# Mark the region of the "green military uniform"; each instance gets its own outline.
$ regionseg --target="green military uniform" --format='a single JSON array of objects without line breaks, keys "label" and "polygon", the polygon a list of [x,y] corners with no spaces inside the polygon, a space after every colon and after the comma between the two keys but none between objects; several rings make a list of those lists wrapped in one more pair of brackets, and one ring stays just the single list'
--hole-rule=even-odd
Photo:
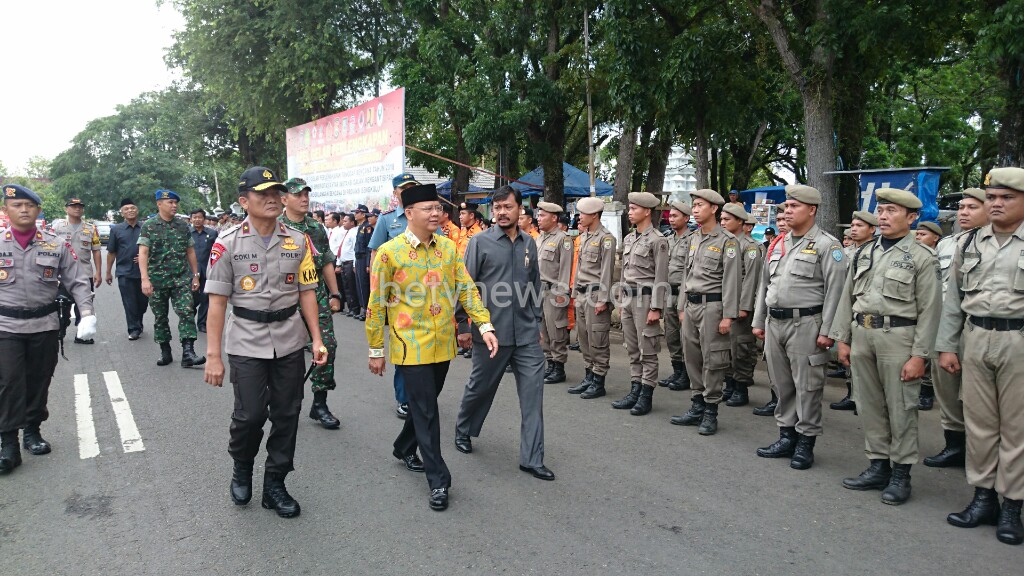
[{"label": "green military uniform", "polygon": [[[851,489],[885,489],[881,500],[888,504],[902,504],[910,495],[910,466],[918,461],[918,402],[921,380],[902,381],[901,374],[904,366],[912,357],[926,360],[932,356],[941,307],[940,279],[937,261],[933,251],[916,242],[913,234],[909,233],[902,238],[890,240],[880,237],[863,245],[855,255],[841,295],[830,338],[850,344],[853,379],[853,395],[863,423],[866,454],[872,465],[859,477],[844,480],[844,486]],[[922,204],[913,194],[902,190],[884,188],[875,192],[879,203],[893,203],[916,211]],[[890,473],[890,462],[896,466]]]},{"label": "green military uniform", "polygon": [[149,297],[149,303],[154,315],[154,338],[157,343],[167,343],[171,341],[168,300],[178,317],[178,335],[181,342],[194,341],[197,337],[197,332],[191,287],[193,275],[189,269],[186,253],[194,244],[189,225],[185,220],[175,217],[169,223],[157,215],[143,223],[137,245],[149,247],[148,268],[149,279],[155,292]]},{"label": "green military uniform", "polygon": [[[682,234],[673,233],[668,239],[669,249],[668,279],[671,294],[664,311],[665,333],[666,342],[674,374],[659,382],[659,385],[665,385],[672,390],[685,390],[691,386],[685,366],[678,313],[681,307],[683,273],[689,248],[688,240],[692,232],[685,229]],[[689,217],[692,213],[689,205],[681,201],[674,201],[669,205]]]}]

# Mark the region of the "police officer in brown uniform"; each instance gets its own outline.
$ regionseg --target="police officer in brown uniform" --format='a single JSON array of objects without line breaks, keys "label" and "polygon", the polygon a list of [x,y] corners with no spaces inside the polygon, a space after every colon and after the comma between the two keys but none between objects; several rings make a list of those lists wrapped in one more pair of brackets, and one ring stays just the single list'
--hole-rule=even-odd
[{"label": "police officer in brown uniform", "polygon": [[[990,223],[965,234],[958,239],[944,302],[940,333],[937,343],[940,367],[951,373],[962,372],[962,392],[967,441],[966,471],[968,483],[975,487],[975,496],[964,511],[948,515],[947,521],[957,527],[975,527],[983,523],[997,524],[997,538],[1004,543],[1018,545],[1024,542],[1021,509],[1024,498],[1024,427],[1020,418],[1024,410],[1024,295],[1024,168],[1009,167],[993,169],[986,179],[986,202]],[[998,494],[1004,496],[1000,510]]]},{"label": "police officer in brown uniform", "polygon": [[609,368],[610,354],[611,289],[616,255],[616,239],[600,222],[605,202],[595,196],[579,200],[576,205],[579,215],[579,244],[576,275],[573,288],[578,337],[585,364],[586,376],[580,384],[567,390],[572,394],[580,394],[580,398],[589,399],[605,396],[605,377]]},{"label": "police officer in brown uniform", "polygon": [[[938,362],[933,362],[931,371],[936,398],[939,404],[940,420],[944,435],[945,446],[938,454],[923,459],[924,465],[932,467],[961,467],[965,466],[966,448],[966,439],[963,404],[961,400],[961,374],[948,372],[940,367]],[[939,243],[936,250],[942,277],[943,299],[947,294],[954,255],[959,247],[959,239],[971,231],[988,224],[988,213],[985,207],[985,191],[978,188],[968,188],[963,191],[963,197],[959,203],[957,219],[962,232],[942,239]],[[962,358],[962,347],[959,352]],[[942,325],[940,322],[940,337]]]},{"label": "police officer in brown uniform", "polygon": [[742,266],[737,238],[717,224],[718,214],[725,201],[717,191],[702,189],[691,193],[693,215],[700,227],[689,239],[689,247],[683,285],[686,301],[680,315],[685,360],[691,381],[692,401],[690,409],[684,415],[672,417],[671,423],[678,425],[699,425],[698,432],[702,435],[714,435],[717,430],[718,405],[722,400],[723,379],[731,364],[731,346],[730,333],[732,324],[739,315]]},{"label": "police officer in brown uniform", "polygon": [[665,336],[674,373],[659,382],[659,386],[666,386],[671,390],[682,390],[689,389],[690,383],[683,357],[683,350],[680,329],[679,311],[683,302],[681,287],[689,246],[688,239],[691,232],[688,225],[692,212],[688,203],[681,201],[669,202],[669,222],[673,232],[668,238],[669,250],[668,280],[671,292],[663,315],[665,324]]},{"label": "police officer in brown uniform", "polygon": [[903,190],[883,188],[876,192],[880,238],[860,247],[852,260],[830,335],[839,344],[839,361],[852,367],[854,396],[864,428],[865,452],[872,464],[857,477],[844,479],[845,488],[856,490],[883,489],[882,502],[891,505],[903,504],[911,495],[910,468],[918,459],[918,397],[927,359],[932,356],[941,308],[940,280],[936,257],[932,251],[917,243],[910,229],[922,204],[914,194]]},{"label": "police officer in brown uniform", "polygon": [[559,205],[548,202],[540,202],[537,207],[537,218],[541,234],[536,239],[539,257],[539,270],[543,295],[543,311],[544,321],[542,345],[548,366],[544,376],[544,384],[565,382],[566,378],[564,366],[567,360],[569,333],[568,311],[573,253],[573,241],[559,228],[558,219],[563,210]]},{"label": "police officer in brown uniform", "polygon": [[51,452],[51,445],[41,436],[40,425],[48,419],[47,403],[49,386],[57,363],[59,323],[56,300],[59,286],[63,286],[77,302],[83,317],[78,329],[78,337],[90,340],[95,333],[96,319],[93,313],[93,295],[89,282],[91,269],[83,269],[72,246],[55,233],[37,228],[36,222],[41,210],[41,198],[29,189],[18,185],[4,185],[2,201],[11,226],[0,234],[0,474],[7,474],[22,463],[21,448],[18,443],[19,429],[23,429],[23,446],[34,456]]},{"label": "police officer in brown uniform", "polygon": [[661,324],[661,312],[666,307],[670,292],[668,284],[668,243],[652,222],[653,211],[661,202],[656,196],[648,192],[628,194],[628,218],[636,228],[623,239],[622,281],[619,286],[621,302],[620,310],[624,341],[630,361],[630,391],[624,398],[611,404],[616,409],[629,409],[632,415],[645,415],[651,411],[653,391],[657,384],[658,360],[663,332]]},{"label": "police officer in brown uniform", "polygon": [[826,377],[825,370],[834,341],[828,337],[846,277],[847,261],[839,240],[818,227],[815,220],[822,195],[814,188],[802,185],[786,186],[786,214],[791,230],[771,254],[763,271],[753,326],[755,336],[764,339],[769,373],[778,395],[775,417],[780,430],[780,438],[768,447],[757,449],[758,456],[769,458],[791,457],[791,468],[803,470],[810,468],[814,460],[813,451],[817,437],[822,434],[821,417],[821,399]]},{"label": "police officer in brown uniform", "polygon": [[741,260],[741,278],[740,311],[739,316],[732,325],[730,334],[732,359],[731,370],[726,374],[723,398],[727,406],[743,406],[749,403],[748,388],[753,385],[753,375],[757,360],[756,340],[751,328],[763,262],[763,246],[748,236],[745,231],[746,223],[750,216],[741,204],[728,203],[722,208],[721,224],[724,229],[736,236],[739,243],[739,252]]},{"label": "police officer in brown uniform", "polygon": [[[269,416],[271,422],[261,505],[286,518],[300,515],[300,506],[288,493],[283,480],[292,469],[299,414],[303,395],[304,347],[309,333],[316,365],[325,365],[328,352],[320,337],[316,288],[319,281],[311,244],[307,236],[278,222],[283,206],[280,194],[288,191],[269,169],[256,166],[245,171],[239,181],[239,202],[249,215],[240,225],[222,232],[211,249],[206,288],[209,298],[207,357],[204,380],[217,388],[223,384],[224,366],[221,356],[222,334],[235,396],[230,430],[229,451],[235,465],[229,492],[235,505],[246,505],[252,497],[252,469],[263,435],[263,427]],[[231,316],[226,316],[227,303],[232,304]]]},{"label": "police officer in brown uniform", "polygon": [[[876,228],[878,224],[877,218],[873,213],[865,211],[855,211],[852,215],[851,223],[847,231],[852,244],[844,248],[844,253],[848,262],[852,260],[858,248],[865,243],[874,239]],[[852,385],[850,368],[841,366],[837,372],[828,375],[832,377],[846,377],[847,394],[837,402],[830,403],[829,408],[833,410],[846,411],[856,410],[856,405],[852,398]]]}]

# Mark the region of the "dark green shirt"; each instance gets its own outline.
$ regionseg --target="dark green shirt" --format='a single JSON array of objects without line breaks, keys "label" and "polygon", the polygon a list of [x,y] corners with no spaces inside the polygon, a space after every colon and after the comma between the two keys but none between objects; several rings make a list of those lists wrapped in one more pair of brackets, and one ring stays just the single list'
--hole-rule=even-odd
[{"label": "dark green shirt", "polygon": [[139,246],[149,247],[148,270],[150,281],[156,286],[168,286],[192,280],[186,254],[187,249],[194,246],[190,227],[185,220],[175,217],[169,222],[157,216],[143,223],[138,242]]},{"label": "dark green shirt", "polygon": [[305,234],[309,237],[311,242],[317,253],[314,257],[314,263],[318,271],[322,270],[325,265],[334,262],[334,258],[332,254],[326,230],[323,225],[309,216],[305,216],[303,221],[299,222],[294,222],[287,218],[286,214],[282,213],[279,219],[285,226],[292,229]]}]

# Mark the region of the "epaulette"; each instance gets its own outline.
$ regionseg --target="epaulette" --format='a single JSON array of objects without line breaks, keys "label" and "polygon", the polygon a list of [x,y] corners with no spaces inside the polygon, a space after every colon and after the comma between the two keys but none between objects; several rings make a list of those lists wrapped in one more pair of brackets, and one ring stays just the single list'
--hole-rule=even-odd
[{"label": "epaulette", "polygon": [[397,209],[398,208],[393,208],[391,209],[381,213],[382,216],[385,215],[395,212]]},{"label": "epaulette", "polygon": [[230,226],[230,227],[219,232],[218,237],[223,238],[238,231],[241,227],[241,223]]}]

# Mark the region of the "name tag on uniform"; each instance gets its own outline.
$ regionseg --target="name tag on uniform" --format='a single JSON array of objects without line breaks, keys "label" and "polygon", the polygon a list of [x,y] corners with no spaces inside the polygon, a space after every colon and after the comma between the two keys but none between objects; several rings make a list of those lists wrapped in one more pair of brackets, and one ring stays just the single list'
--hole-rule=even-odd
[{"label": "name tag on uniform", "polygon": [[817,254],[816,250],[810,249],[805,249],[800,251],[802,252],[801,253],[805,254],[809,254],[816,255]]},{"label": "name tag on uniform", "polygon": [[708,246],[707,249],[708,251],[719,252],[720,254],[721,250],[721,249],[715,246]]}]

